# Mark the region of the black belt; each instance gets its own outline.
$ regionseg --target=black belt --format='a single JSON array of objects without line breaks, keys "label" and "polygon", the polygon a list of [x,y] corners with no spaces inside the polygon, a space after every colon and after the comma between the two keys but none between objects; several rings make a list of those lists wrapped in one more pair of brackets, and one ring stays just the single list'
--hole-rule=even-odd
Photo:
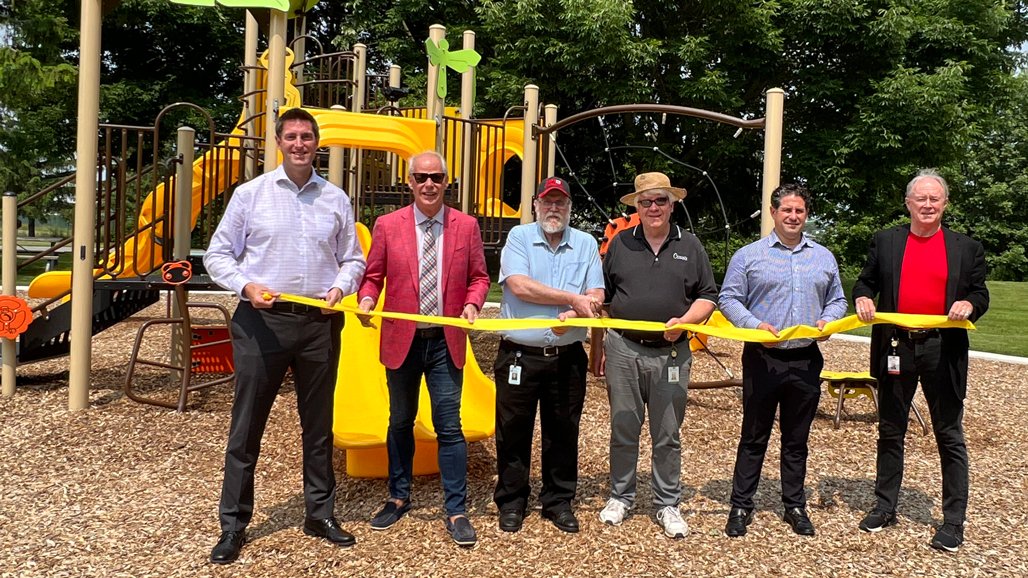
[{"label": "black belt", "polygon": [[941,336],[939,328],[919,330],[896,328],[894,334],[900,338],[907,339],[911,341],[923,341],[930,338]]},{"label": "black belt", "polygon": [[422,339],[437,339],[444,338],[445,335],[442,327],[435,326],[437,327],[419,328],[415,330],[415,337]]},{"label": "black belt", "polygon": [[525,353],[547,357],[552,357],[557,356],[576,347],[581,349],[581,342],[577,342],[565,345],[553,345],[541,347],[537,347],[520,344],[506,339],[501,339],[501,345],[508,349],[518,350]]},{"label": "black belt", "polygon": [[655,339],[642,339],[618,329],[611,329],[609,330],[616,333],[625,339],[645,347],[654,348],[661,348],[668,347],[679,344],[689,339],[688,332],[683,332],[680,338],[673,342],[667,340],[662,337]]},{"label": "black belt", "polygon": [[304,304],[286,301],[275,301],[271,306],[272,310],[301,314],[308,314],[314,312],[321,312],[321,308]]}]

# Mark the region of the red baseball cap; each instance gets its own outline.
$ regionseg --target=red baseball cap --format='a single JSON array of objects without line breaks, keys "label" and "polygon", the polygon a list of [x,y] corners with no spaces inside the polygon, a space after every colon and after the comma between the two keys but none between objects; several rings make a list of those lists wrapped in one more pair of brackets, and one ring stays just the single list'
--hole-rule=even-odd
[{"label": "red baseball cap", "polygon": [[569,198],[571,195],[566,180],[556,177],[549,177],[539,184],[537,188],[536,198],[541,197],[553,191],[559,191]]}]

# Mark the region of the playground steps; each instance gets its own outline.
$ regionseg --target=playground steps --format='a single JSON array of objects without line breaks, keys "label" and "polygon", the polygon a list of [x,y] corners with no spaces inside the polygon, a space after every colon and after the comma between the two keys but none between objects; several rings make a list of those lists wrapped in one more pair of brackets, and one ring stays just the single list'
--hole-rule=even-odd
[{"label": "playground steps", "polygon": [[[19,344],[18,361],[21,364],[45,360],[70,354],[71,301],[67,301],[49,312],[46,316],[37,317],[20,338]],[[97,334],[155,303],[160,299],[159,290],[122,287],[115,288],[95,288],[93,294],[93,309],[92,336]]]}]

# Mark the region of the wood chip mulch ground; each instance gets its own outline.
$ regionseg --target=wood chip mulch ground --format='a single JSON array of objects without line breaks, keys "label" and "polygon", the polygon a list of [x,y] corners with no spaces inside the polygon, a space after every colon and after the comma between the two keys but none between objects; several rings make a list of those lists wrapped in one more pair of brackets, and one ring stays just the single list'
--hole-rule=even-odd
[{"label": "wood chip mulch ground", "polygon": [[[619,527],[604,526],[597,517],[608,493],[608,406],[602,380],[590,379],[580,444],[580,480],[576,509],[583,531],[574,535],[562,533],[533,510],[519,534],[499,532],[491,496],[495,475],[493,440],[469,446],[469,514],[479,534],[478,546],[468,551],[449,542],[443,526],[438,476],[415,479],[415,510],[389,532],[373,532],[367,523],[387,494],[385,480],[352,479],[345,475],[345,451],[336,451],[338,486],[337,517],[359,539],[356,547],[343,550],[302,534],[303,506],[299,430],[293,390],[287,383],[273,408],[256,476],[256,511],[240,561],[222,568],[206,561],[219,532],[217,507],[232,394],[230,384],[193,394],[186,413],[137,404],[123,396],[122,387],[132,341],[141,322],[163,315],[164,305],[158,305],[95,337],[89,411],[67,411],[67,358],[20,367],[18,392],[0,400],[0,577],[156,576],[505,576],[1028,576],[1028,435],[1028,366],[972,359],[965,422],[971,465],[971,490],[965,546],[956,554],[935,552],[927,545],[935,525],[941,523],[939,461],[933,438],[911,420],[899,525],[873,535],[857,531],[858,520],[873,504],[876,425],[870,400],[848,400],[840,429],[832,428],[836,401],[825,392],[812,430],[807,485],[809,511],[818,533],[813,539],[795,536],[781,519],[777,440],[772,439],[757,498],[758,512],[747,537],[732,540],[723,534],[741,412],[739,388],[692,390],[683,431],[683,504],[692,533],[680,542],[664,538],[654,521],[649,488],[649,444],[645,440],[640,453],[640,496],[632,515]],[[868,345],[831,339],[823,345],[828,369],[857,370],[866,367]],[[495,353],[495,335],[472,334],[475,351],[488,376]],[[693,380],[719,380],[725,375],[706,353],[695,356]],[[738,375],[740,345],[714,339],[710,349]],[[162,374],[141,377],[141,387],[170,392]],[[538,486],[538,448],[532,481]],[[916,401],[928,416],[921,394]]]}]

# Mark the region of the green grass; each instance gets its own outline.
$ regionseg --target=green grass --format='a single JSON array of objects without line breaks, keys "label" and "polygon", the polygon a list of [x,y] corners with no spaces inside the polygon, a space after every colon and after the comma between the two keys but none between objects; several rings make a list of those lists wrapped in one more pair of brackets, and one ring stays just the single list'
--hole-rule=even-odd
[{"label": "green grass", "polygon": [[[40,260],[18,271],[16,283],[17,286],[26,286],[36,277],[45,271],[45,260]],[[57,264],[54,270],[71,270],[72,264],[71,253],[63,253],[58,256]]]},{"label": "green grass", "polygon": [[1028,357],[1028,334],[1024,330],[1024,325],[1028,320],[1028,283],[995,281],[987,283],[990,293],[990,307],[986,314],[976,323],[977,330],[970,332],[971,349],[1024,357]]},{"label": "green grass", "polygon": [[[1023,329],[1023,324],[1028,321],[1028,283],[1000,281],[991,281],[986,283],[990,293],[990,308],[982,318],[975,324],[977,329],[968,333],[972,350],[1024,357],[1028,357],[1028,334]],[[853,280],[843,280],[849,303],[848,315],[854,313],[850,297]],[[855,335],[870,336],[871,332],[870,327],[863,327],[848,333]]]},{"label": "green grass", "polygon": [[487,302],[491,302],[500,303],[502,299],[502,287],[495,281],[492,282],[486,300]]}]

